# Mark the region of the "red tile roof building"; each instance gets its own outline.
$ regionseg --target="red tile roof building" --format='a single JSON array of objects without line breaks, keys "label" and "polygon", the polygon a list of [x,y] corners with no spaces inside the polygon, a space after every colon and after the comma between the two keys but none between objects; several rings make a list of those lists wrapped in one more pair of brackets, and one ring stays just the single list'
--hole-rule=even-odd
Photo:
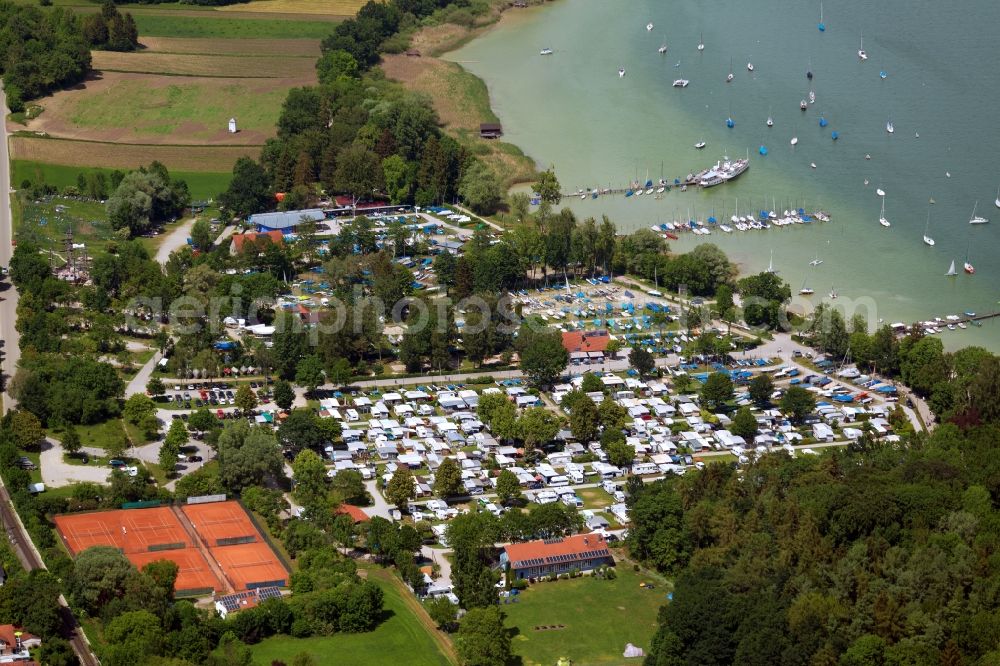
[{"label": "red tile roof building", "polygon": [[359,507],[347,504],[340,504],[334,511],[335,514],[341,514],[351,516],[355,524],[369,521],[369,516]]},{"label": "red tile roof building", "polygon": [[242,234],[235,234],[231,237],[230,254],[234,255],[244,251],[244,246],[247,242],[254,244],[260,241],[265,241],[274,243],[278,245],[283,245],[283,233],[279,230],[265,232],[249,232]]},{"label": "red tile roof building", "polygon": [[516,578],[531,578],[555,574],[568,573],[574,570],[587,571],[601,566],[614,564],[614,560],[603,537],[599,534],[591,533],[561,538],[533,541],[508,545],[501,555],[501,565],[505,566],[509,563],[511,571]]},{"label": "red tile roof building", "polygon": [[605,352],[610,341],[610,336],[607,330],[599,330],[597,331],[582,331],[566,332],[562,334],[562,342],[564,347],[569,353],[584,352]]}]

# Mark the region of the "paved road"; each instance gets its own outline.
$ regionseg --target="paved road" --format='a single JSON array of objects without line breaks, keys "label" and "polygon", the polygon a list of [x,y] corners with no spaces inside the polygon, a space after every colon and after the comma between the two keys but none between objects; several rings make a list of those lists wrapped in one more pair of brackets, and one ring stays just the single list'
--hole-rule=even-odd
[{"label": "paved road", "polygon": [[[107,483],[110,475],[111,468],[94,463],[87,465],[72,465],[65,462],[63,456],[65,451],[57,440],[47,437],[42,446],[40,457],[40,465],[43,483],[48,487],[60,487],[79,482]],[[101,449],[83,449],[92,456],[104,456],[107,454]]]},{"label": "paved road", "polygon": [[[4,385],[3,402],[0,412],[14,408],[17,404],[6,391],[7,382],[14,375],[19,357],[19,336],[15,327],[18,296],[16,291],[7,279],[0,281],[0,338],[2,357],[0,365],[0,379]],[[8,113],[5,94],[0,85],[0,120],[4,128],[3,141],[0,141],[0,266],[8,267],[13,249],[12,216],[10,202],[11,181],[8,138],[5,119]]]},{"label": "paved road", "polygon": [[157,364],[162,357],[159,351],[155,351],[153,355],[139,370],[136,375],[127,385],[125,391],[125,397],[127,398],[136,393],[145,393],[147,385]]}]

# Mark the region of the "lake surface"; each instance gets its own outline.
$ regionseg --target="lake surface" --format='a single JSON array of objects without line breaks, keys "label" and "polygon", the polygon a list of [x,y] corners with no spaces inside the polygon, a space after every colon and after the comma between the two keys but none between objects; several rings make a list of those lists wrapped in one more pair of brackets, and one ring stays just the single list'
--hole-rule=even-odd
[{"label": "lake surface", "polygon": [[[823,3],[826,32],[818,31],[820,3],[762,0],[751,3],[684,0],[668,4],[651,0],[560,0],[542,8],[509,12],[500,26],[448,56],[485,80],[507,140],[520,146],[543,167],[553,164],[565,192],[595,187],[625,187],[630,181],[681,177],[713,164],[724,155],[751,158],[751,168],[737,180],[709,190],[671,191],[660,198],[605,195],[596,200],[563,199],[579,217],[610,215],[623,233],[667,221],[715,217],[727,222],[738,202],[741,213],[795,207],[830,212],[833,222],[709,236],[684,235],[670,246],[684,252],[702,242],[717,243],[748,273],[766,269],[773,251],[774,266],[796,291],[805,283],[816,291],[815,303],[835,289],[840,305],[873,309],[877,320],[910,322],[972,310],[982,313],[1000,310],[1000,212],[994,205],[1000,183],[1000,88],[996,85],[1000,56],[992,31],[1000,22],[1000,2],[972,0],[959,8],[945,3],[835,1]],[[1000,322],[986,321],[982,327],[942,333],[949,349],[978,343],[1000,352]],[[943,277],[953,259],[960,272],[967,252],[977,274]],[[891,229],[878,225],[881,186]],[[979,214],[992,219],[987,225],[968,225],[976,200]],[[935,248],[922,243],[928,211]],[[817,100],[803,113],[798,104],[813,89]],[[685,89],[670,86],[677,77],[691,80]],[[868,60],[856,56],[862,37]],[[555,50],[549,57],[538,54],[544,46]],[[701,139],[708,145],[700,152],[692,146]],[[808,264],[817,255],[824,262],[815,268]],[[731,60],[735,81],[726,84]],[[885,131],[890,119],[896,132]]]}]

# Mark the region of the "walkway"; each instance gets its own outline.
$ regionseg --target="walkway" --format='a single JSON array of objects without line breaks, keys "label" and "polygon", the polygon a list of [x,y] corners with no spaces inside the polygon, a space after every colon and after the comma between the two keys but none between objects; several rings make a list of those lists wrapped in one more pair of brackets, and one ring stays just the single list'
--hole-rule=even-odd
[{"label": "walkway", "polygon": [[195,220],[192,218],[183,222],[167,234],[167,235],[161,242],[158,248],[154,259],[162,265],[167,262],[171,253],[176,250],[186,245],[189,236]]}]

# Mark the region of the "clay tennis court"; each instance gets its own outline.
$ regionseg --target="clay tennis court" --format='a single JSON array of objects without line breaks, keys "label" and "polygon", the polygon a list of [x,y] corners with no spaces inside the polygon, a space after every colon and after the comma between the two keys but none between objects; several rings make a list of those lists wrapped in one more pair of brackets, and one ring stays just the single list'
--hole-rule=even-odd
[{"label": "clay tennis court", "polygon": [[183,512],[197,532],[210,548],[226,545],[224,540],[237,540],[242,539],[260,541],[257,530],[240,504],[234,501],[211,503],[186,505],[181,508]]},{"label": "clay tennis court", "polygon": [[181,544],[186,548],[193,546],[183,527],[173,512],[168,507],[157,507],[139,510],[119,510],[55,516],[55,522],[69,550],[75,555],[92,546],[106,545],[115,546],[127,554],[149,552],[150,547]]},{"label": "clay tennis court", "polygon": [[286,586],[288,574],[284,567],[279,563],[271,549],[266,543],[258,542],[218,547],[209,549],[212,557],[220,564],[225,575],[233,584],[236,590],[243,590],[256,584],[267,583],[281,587]]},{"label": "clay tennis court", "polygon": [[168,559],[176,563],[178,567],[178,574],[174,586],[176,591],[212,589],[218,591],[223,590],[224,586],[220,582],[199,550],[192,548],[186,548],[182,550],[173,550],[156,552],[130,553],[126,556],[136,567],[140,569],[147,564],[157,560]]},{"label": "clay tennis court", "polygon": [[60,515],[53,518],[67,548],[74,556],[93,546],[110,546],[120,549],[137,568],[156,560],[167,559],[175,562],[179,569],[175,587],[176,591],[212,589],[220,592],[245,589],[265,584],[286,586],[288,572],[260,534],[242,506],[236,500],[174,507],[159,507]]}]

